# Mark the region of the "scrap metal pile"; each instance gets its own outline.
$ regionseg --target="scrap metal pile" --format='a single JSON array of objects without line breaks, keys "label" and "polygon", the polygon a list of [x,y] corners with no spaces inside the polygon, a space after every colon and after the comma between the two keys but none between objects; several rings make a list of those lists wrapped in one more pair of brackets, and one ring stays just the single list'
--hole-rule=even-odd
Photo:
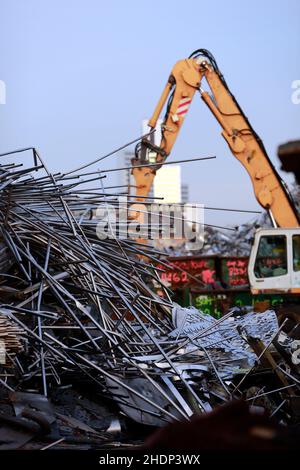
[{"label": "scrap metal pile", "polygon": [[[200,251],[196,254],[208,256],[214,255],[227,256],[249,256],[250,254],[253,237],[256,229],[260,227],[265,228],[271,228],[272,224],[269,216],[267,212],[264,212],[250,221],[230,230],[226,229],[205,226],[204,244]],[[178,256],[195,255],[195,251],[190,251],[186,246],[186,244],[181,244],[183,245],[168,251],[169,255],[174,256],[174,255]],[[294,184],[291,189],[291,195],[298,211],[300,214],[300,188],[298,185]]]},{"label": "scrap metal pile", "polygon": [[[238,227],[237,228],[236,232],[232,233],[214,229],[210,227],[206,227],[206,241],[202,250],[201,249],[201,254],[210,255],[217,254],[225,256],[249,256],[252,242],[254,235],[255,229],[259,227],[267,228],[272,226],[270,219],[266,211],[253,220]],[[295,184],[291,189],[291,194],[296,207],[300,214],[300,191],[299,186]]]},{"label": "scrap metal pile", "polygon": [[[91,174],[98,187],[86,189],[87,181],[80,172],[52,175],[33,148],[34,164],[30,167],[2,162],[0,166],[0,356],[0,448],[24,447],[30,440],[33,448],[52,446],[64,448],[75,442],[87,448],[114,445],[118,439],[124,444],[140,441],[129,433],[119,434],[125,419],[154,427],[161,426],[173,420],[188,420],[194,413],[204,413],[229,400],[243,397],[253,404],[259,404],[287,424],[298,420],[296,410],[299,405],[300,368],[292,362],[293,338],[283,333],[284,325],[279,326],[274,312],[257,315],[252,312],[238,319],[241,313],[234,309],[217,321],[193,308],[183,309],[172,304],[171,294],[160,282],[155,265],[160,257],[156,251],[131,239],[119,237],[102,238],[97,236],[98,219],[90,216],[100,207],[116,204],[119,194],[103,186],[104,173],[99,170]],[[154,287],[158,285],[163,297],[156,294]]]}]

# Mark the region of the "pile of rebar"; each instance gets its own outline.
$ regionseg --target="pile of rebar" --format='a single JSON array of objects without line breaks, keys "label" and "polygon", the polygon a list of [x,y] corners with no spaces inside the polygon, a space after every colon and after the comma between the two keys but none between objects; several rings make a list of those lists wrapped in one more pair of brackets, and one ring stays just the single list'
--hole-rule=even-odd
[{"label": "pile of rebar", "polygon": [[[22,351],[15,348],[16,355],[8,354],[1,370],[1,386],[11,392],[30,390],[50,397],[55,387],[84,381],[108,399],[112,400],[129,416],[136,421],[153,426],[160,426],[169,421],[187,419],[195,413],[207,412],[220,403],[247,395],[249,376],[256,372],[254,363],[245,363],[245,358],[225,349],[231,333],[212,339],[220,325],[235,314],[230,312],[218,322],[214,321],[193,336],[185,327],[185,318],[179,324],[174,319],[174,310],[169,291],[161,284],[155,267],[160,255],[149,246],[142,246],[134,239],[112,236],[105,239],[98,236],[97,227],[100,219],[91,215],[98,209],[117,204],[119,193],[106,189],[103,182],[105,175],[99,170],[92,175],[97,188],[85,189],[88,182],[79,171],[71,174],[51,174],[36,151],[32,148],[34,163],[30,168],[12,163],[5,165],[3,155],[0,170],[0,302],[1,320],[16,326],[16,336],[22,330]],[[258,389],[248,399],[254,401],[263,395],[272,395],[272,414],[280,410],[288,414],[291,406],[291,389],[294,395],[299,394],[299,370],[279,371],[263,363],[273,378],[263,386],[264,377],[256,380]],[[278,324],[263,348],[272,348],[281,330]],[[244,344],[250,348],[251,340],[243,338]],[[156,292],[154,286],[159,287],[160,297]],[[237,339],[237,327],[232,335]],[[226,322],[226,330],[230,329],[230,323]],[[263,341],[259,334],[255,341]],[[199,313],[199,321],[204,321]]]}]

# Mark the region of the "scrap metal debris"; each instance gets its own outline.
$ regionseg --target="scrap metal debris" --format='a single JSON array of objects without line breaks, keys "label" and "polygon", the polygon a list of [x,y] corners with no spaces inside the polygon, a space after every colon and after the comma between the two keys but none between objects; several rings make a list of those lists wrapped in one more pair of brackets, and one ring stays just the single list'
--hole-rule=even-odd
[{"label": "scrap metal debris", "polygon": [[[259,227],[267,228],[272,226],[271,220],[267,212],[263,212],[258,216],[256,216],[251,220],[235,228],[233,233],[227,229],[225,230],[211,226],[205,226],[204,244],[200,251],[196,253],[195,250],[191,251],[186,243],[173,247],[166,248],[166,252],[171,256],[182,256],[193,255],[210,256],[214,255],[223,256],[249,256],[252,242],[254,236],[255,230]],[[299,185],[295,184],[291,186],[291,195],[298,211],[300,214],[300,192]]]},{"label": "scrap metal debris", "polygon": [[0,315],[0,345],[2,349],[3,360],[0,363],[4,363],[6,355],[10,355],[18,353],[24,350],[24,333],[20,327],[15,323],[4,316]]},{"label": "scrap metal debris", "polygon": [[[235,307],[228,314],[219,321],[212,317],[204,314],[194,307],[184,308],[175,305],[172,312],[173,314],[173,321],[176,328],[171,334],[172,337],[185,337],[190,339],[190,348],[195,349],[193,345],[196,344],[201,348],[212,350],[213,359],[221,375],[231,378],[238,373],[241,368],[245,369],[254,365],[256,359],[256,355],[250,347],[246,340],[247,337],[258,338],[269,344],[279,328],[276,314],[273,310],[265,311],[263,315],[255,314],[252,311],[242,316],[234,317],[233,313],[239,310]],[[220,353],[226,354],[225,370]],[[230,369],[230,358],[233,365]]]},{"label": "scrap metal debris", "polygon": [[[90,216],[98,209],[116,204],[119,194],[104,187],[105,174],[99,170],[87,181],[80,172],[51,174],[36,151],[32,149],[34,160],[32,167],[2,162],[0,168],[0,316],[0,338],[5,344],[5,360],[0,369],[0,439],[2,447],[19,448],[31,441],[34,448],[65,448],[77,442],[83,448],[114,446],[119,439],[124,444],[140,441],[126,429],[125,418],[149,426],[160,427],[171,421],[189,420],[192,415],[206,412],[227,401],[242,397],[254,404],[259,397],[268,396],[271,412],[285,423],[295,422],[294,406],[299,394],[299,369],[290,361],[291,355],[283,356],[275,344],[282,329],[272,311],[259,314],[250,311],[244,316],[234,308],[218,321],[194,309],[183,309],[173,305],[168,289],[159,284],[164,296],[158,296],[153,286],[161,281],[155,268],[159,255],[155,250],[125,237],[103,238],[96,235],[99,219]],[[276,369],[262,361],[266,350],[274,358],[287,383],[283,385]],[[252,345],[254,338],[264,345],[260,354]],[[10,444],[4,438],[8,429],[13,430]],[[98,186],[93,189],[85,189],[91,178]],[[72,396],[68,403],[61,399],[69,390]],[[249,395],[249,389],[255,384],[255,392]],[[21,435],[14,431],[17,426],[21,431]]]}]

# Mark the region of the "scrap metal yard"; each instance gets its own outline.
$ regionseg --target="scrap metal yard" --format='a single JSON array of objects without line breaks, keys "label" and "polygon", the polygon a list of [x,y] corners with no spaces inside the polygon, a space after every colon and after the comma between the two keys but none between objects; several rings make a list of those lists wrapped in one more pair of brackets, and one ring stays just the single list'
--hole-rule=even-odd
[{"label": "scrap metal yard", "polygon": [[[1,157],[0,179],[1,185],[1,226],[2,252],[0,324],[0,336],[3,349],[1,365],[1,449],[26,448],[30,449],[51,447],[67,449],[75,445],[81,449],[134,445],[141,445],[140,432],[126,431],[132,422],[143,424],[145,436],[150,433],[149,429],[163,426],[170,421],[189,420],[194,414],[205,413],[233,399],[243,399],[252,406],[261,407],[285,425],[295,425],[299,419],[299,364],[295,338],[299,337],[298,325],[288,326],[288,318],[279,325],[276,313],[271,310],[256,314],[251,307],[245,309],[231,308],[218,320],[192,307],[184,308],[172,302],[169,289],[161,282],[156,266],[167,267],[166,256],[134,240],[118,238],[100,239],[96,236],[96,226],[100,220],[89,215],[93,209],[116,203],[118,193],[105,188],[105,183],[93,194],[83,197],[80,191],[86,180],[77,172],[69,176],[51,174],[35,149],[29,149],[35,163],[29,167],[17,164],[5,164],[5,155]],[[105,174],[98,169],[98,178],[105,182]],[[142,253],[147,259],[137,257]]]},{"label": "scrap metal yard", "polygon": [[295,0],[269,0],[247,4],[217,2],[214,13],[206,3],[189,0],[182,4],[167,0],[162,3],[83,0],[9,2],[0,0],[3,22],[0,35],[0,91],[0,448],[14,466],[18,458],[32,469],[47,462],[68,467],[110,465],[119,468],[136,468],[143,464],[227,465],[286,463],[286,456],[299,453],[300,427],[300,164],[299,116],[300,104],[299,45],[300,4]]}]

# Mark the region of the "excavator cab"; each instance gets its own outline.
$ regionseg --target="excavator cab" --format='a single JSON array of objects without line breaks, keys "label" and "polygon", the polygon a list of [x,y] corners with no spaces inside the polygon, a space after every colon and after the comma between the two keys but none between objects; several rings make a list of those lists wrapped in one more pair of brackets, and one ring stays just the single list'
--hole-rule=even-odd
[{"label": "excavator cab", "polygon": [[300,293],[300,228],[296,229],[272,228],[270,229],[260,229],[256,231],[249,261],[248,269],[248,273],[251,290],[253,294],[277,292],[288,293]]}]

